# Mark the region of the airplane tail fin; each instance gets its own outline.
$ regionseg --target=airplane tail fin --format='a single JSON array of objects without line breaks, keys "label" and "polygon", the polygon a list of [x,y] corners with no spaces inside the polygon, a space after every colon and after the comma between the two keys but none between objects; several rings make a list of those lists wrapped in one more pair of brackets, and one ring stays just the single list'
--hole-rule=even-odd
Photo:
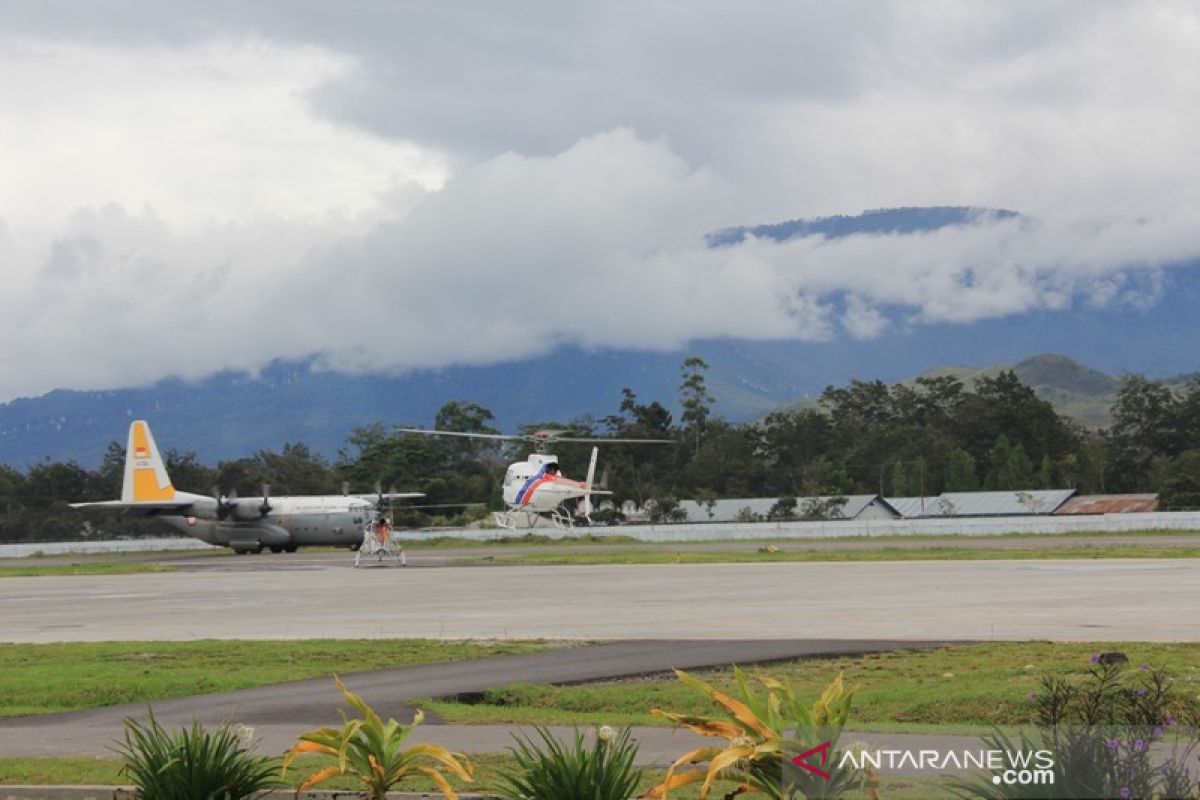
[{"label": "airplane tail fin", "polygon": [[127,504],[158,504],[175,500],[176,494],[147,422],[138,419],[131,424],[128,437],[121,502]]}]

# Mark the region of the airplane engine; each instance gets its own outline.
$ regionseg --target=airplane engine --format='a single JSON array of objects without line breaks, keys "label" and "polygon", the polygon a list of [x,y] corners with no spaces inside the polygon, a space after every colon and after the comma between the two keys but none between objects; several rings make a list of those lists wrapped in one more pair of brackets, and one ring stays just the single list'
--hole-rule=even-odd
[{"label": "airplane engine", "polygon": [[232,510],[228,518],[238,521],[256,521],[262,519],[264,515],[261,509],[261,501],[254,498],[242,498]]}]

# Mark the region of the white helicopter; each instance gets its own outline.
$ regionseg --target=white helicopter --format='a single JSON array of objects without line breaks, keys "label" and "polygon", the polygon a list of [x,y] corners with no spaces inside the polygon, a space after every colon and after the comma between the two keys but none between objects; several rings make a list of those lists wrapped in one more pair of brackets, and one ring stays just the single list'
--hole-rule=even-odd
[{"label": "white helicopter", "polygon": [[549,519],[557,529],[572,529],[577,518],[589,523],[593,508],[592,496],[609,495],[610,491],[593,488],[599,448],[593,445],[586,480],[577,482],[560,474],[558,457],[545,451],[551,443],[621,444],[675,444],[674,440],[660,439],[625,439],[570,436],[568,431],[544,430],[522,435],[512,435],[399,428],[399,432],[425,435],[450,436],[533,443],[535,450],[526,460],[513,463],[508,467],[502,487],[503,500],[509,509],[493,514],[499,527],[510,530],[533,527],[539,518]]}]

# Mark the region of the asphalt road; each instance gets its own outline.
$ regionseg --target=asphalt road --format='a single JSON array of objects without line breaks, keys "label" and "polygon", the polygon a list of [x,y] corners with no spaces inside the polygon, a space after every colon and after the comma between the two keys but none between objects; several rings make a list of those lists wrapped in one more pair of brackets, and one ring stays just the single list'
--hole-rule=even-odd
[{"label": "asphalt road", "polygon": [[[585,646],[556,648],[533,654],[511,655],[344,675],[346,686],[360,694],[384,716],[410,721],[413,713],[409,703],[420,698],[468,695],[517,683],[570,683],[660,673],[675,667],[687,669],[766,662],[804,657],[842,655],[937,646],[936,642],[786,640],[760,641],[631,641]],[[166,726],[187,725],[194,719],[206,724],[241,723],[255,728],[265,752],[280,751],[293,743],[300,732],[336,722],[344,702],[332,679],[322,678],[217,694],[154,702],[154,717]],[[11,756],[109,755],[111,743],[120,736],[124,717],[145,717],[146,707],[140,703],[57,714],[0,719],[0,754]],[[502,751],[511,741],[507,726],[437,726],[421,729],[421,736],[470,752]],[[679,738],[666,731],[650,731],[647,736],[664,738],[664,752],[677,752]]]},{"label": "asphalt road", "polygon": [[450,639],[530,638],[587,640],[696,639],[1107,640],[1183,641],[1200,639],[1200,559],[1148,559],[633,565],[551,567],[537,566],[351,569],[347,561],[315,562],[264,557],[211,558],[212,568],[164,573],[13,578],[0,580],[0,641],[25,642],[219,638],[251,639],[424,637]]}]

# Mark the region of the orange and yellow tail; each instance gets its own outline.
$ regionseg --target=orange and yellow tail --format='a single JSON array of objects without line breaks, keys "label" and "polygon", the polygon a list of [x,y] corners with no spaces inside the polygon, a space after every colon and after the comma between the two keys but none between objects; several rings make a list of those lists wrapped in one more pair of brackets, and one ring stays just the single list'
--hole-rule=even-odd
[{"label": "orange and yellow tail", "polygon": [[160,503],[175,500],[176,493],[155,443],[148,424],[138,419],[131,424],[127,446],[122,497],[122,503]]}]

